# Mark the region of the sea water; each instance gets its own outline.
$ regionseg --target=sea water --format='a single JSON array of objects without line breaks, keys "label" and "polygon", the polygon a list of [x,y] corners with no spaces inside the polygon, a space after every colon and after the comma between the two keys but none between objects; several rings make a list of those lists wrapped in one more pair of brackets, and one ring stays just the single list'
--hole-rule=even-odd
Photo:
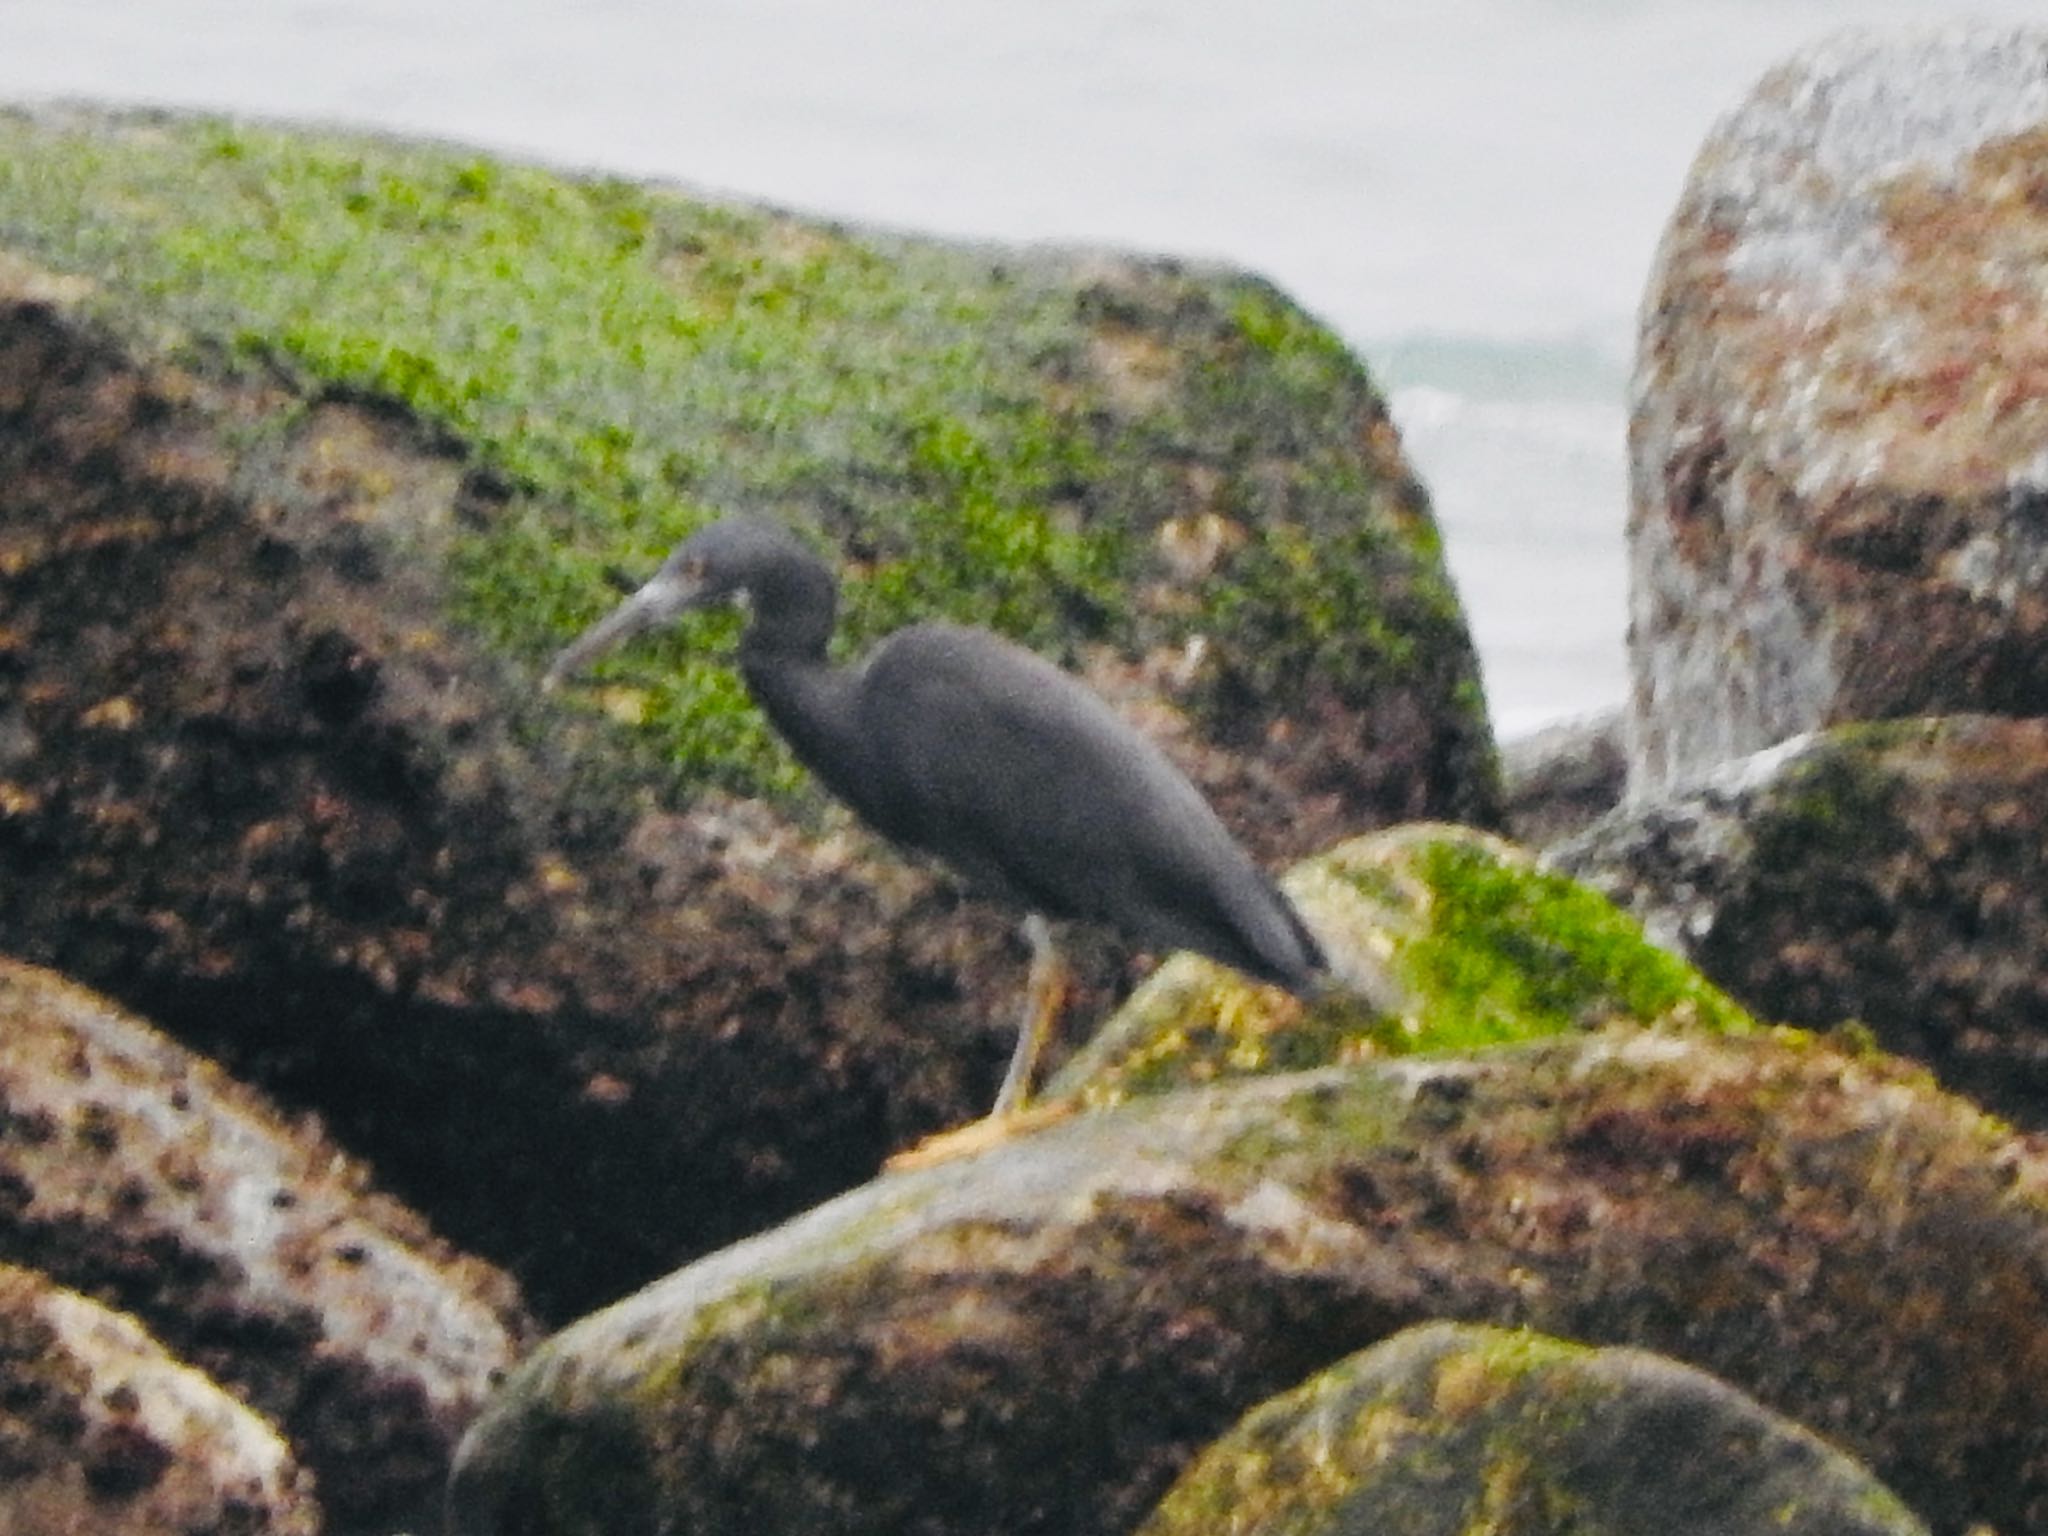
[{"label": "sea water", "polygon": [[1923,25],[1972,17],[2048,25],[2044,0],[1033,0],[209,0],[0,0],[0,99],[162,103],[436,135],[577,167],[649,176],[853,220],[1004,241],[1096,242],[1258,269],[1340,330],[1382,382],[1437,508],[1503,735],[1617,703],[1624,693],[1626,393],[1636,309],[1657,239],[1702,136],[1767,67],[1840,25]]}]

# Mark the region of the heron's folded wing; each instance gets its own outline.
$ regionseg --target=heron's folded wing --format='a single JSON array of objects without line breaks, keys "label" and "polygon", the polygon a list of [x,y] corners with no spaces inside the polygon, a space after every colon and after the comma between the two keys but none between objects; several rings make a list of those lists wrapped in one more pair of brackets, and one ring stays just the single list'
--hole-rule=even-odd
[{"label": "heron's folded wing", "polygon": [[1053,915],[1091,917],[1128,924],[1133,896],[1142,887],[1167,881],[1192,844],[1206,845],[1222,832],[1208,806],[1154,746],[1082,684],[1045,661],[986,632],[927,624],[901,633],[875,655],[863,683],[861,721],[874,752],[876,803],[861,809],[886,834],[944,859],[968,876]]}]

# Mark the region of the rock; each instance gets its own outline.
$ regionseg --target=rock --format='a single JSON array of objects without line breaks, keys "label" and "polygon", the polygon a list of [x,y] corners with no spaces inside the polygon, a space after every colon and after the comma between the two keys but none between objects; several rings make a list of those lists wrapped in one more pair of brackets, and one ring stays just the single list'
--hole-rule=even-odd
[{"label": "rock", "polygon": [[27,1271],[0,1264],[0,1529],[32,1536],[244,1536],[314,1536],[321,1524],[290,1453],[273,1428],[197,1371],[171,1358],[137,1322]]},{"label": "rock", "polygon": [[1712,1376],[1654,1354],[1625,1348],[1590,1349],[1527,1333],[1441,1324],[1411,1330],[1340,1363],[1252,1412],[1183,1475],[1137,1536],[1467,1536],[1551,1536],[1563,1529],[1710,1536],[1769,1531],[1787,1536],[1926,1536],[1927,1528],[1855,1462]]},{"label": "rock", "polygon": [[1625,721],[1618,710],[1553,725],[1503,744],[1501,751],[1508,829],[1519,842],[1539,848],[1582,829],[1621,803],[1626,786]]},{"label": "rock", "polygon": [[1592,890],[1544,869],[1515,846],[1470,829],[1424,824],[1357,837],[1291,870],[1281,883],[1322,941],[1344,988],[1309,1005],[1195,955],[1176,955],[1157,971],[1046,1086],[1045,1098],[1101,1107],[1140,1095],[1232,1077],[1527,1040],[1619,1022],[1732,1031],[1755,1027],[1746,1014],[1691,968],[1645,938],[1637,922]]},{"label": "rock", "polygon": [[1946,1084],[2028,1127],[2048,1129],[2048,805],[2048,722],[1962,718],[1843,727],[1788,742],[1683,791],[1632,806],[1550,852],[1547,860],[1634,911],[1654,935],[1761,1016],[1805,1025],[1860,1020],[1889,1049],[1926,1062]]},{"label": "rock", "polygon": [[[646,572],[676,535],[723,509],[786,517],[844,560],[847,651],[917,615],[991,623],[1083,672],[1165,741],[1266,859],[1296,857],[1362,825],[1423,815],[1493,822],[1499,793],[1473,656],[1421,491],[1370,379],[1334,337],[1260,280],[1165,262],[942,246],[501,163],[473,153],[184,118],[0,113],[0,947],[96,986],[329,1128],[455,1242],[513,1267],[541,1313],[562,1319],[860,1179],[894,1146],[986,1110],[1008,1048],[1025,966],[1014,917],[901,860],[828,807],[742,697],[718,619],[611,658],[588,686],[537,695],[544,659],[614,598],[606,571]],[[1099,938],[1079,945],[1076,1018],[1099,1017],[1136,975],[1138,958]]]},{"label": "rock", "polygon": [[1619,1030],[1456,1058],[1422,1058],[1217,1084],[1085,1114],[972,1159],[892,1175],[692,1266],[561,1333],[526,1360],[464,1438],[450,1495],[456,1536],[569,1532],[942,1533],[1130,1530],[1196,1452],[1258,1402],[1406,1326],[1433,1318],[1480,1321],[1656,1350],[1713,1373],[1858,1455],[1940,1530],[2048,1528],[2048,1159],[1889,1058],[1845,1055],[1806,1035],[1711,1038]]},{"label": "rock", "polygon": [[1631,429],[1631,785],[1647,795],[1811,729],[1862,719],[1959,713],[2048,715],[2048,297],[2038,278],[2048,254],[2048,32],[1954,27],[1894,34],[1851,32],[1820,43],[1770,74],[1705,142],[1664,240],[1644,304]]},{"label": "rock", "polygon": [[341,1522],[385,1522],[434,1512],[454,1441],[531,1333],[509,1280],[477,1261],[457,1257],[408,1212],[367,1192],[363,1173],[313,1128],[291,1126],[261,1100],[107,1001],[44,972],[0,961],[0,1256],[137,1315],[166,1344],[282,1427],[318,1480],[323,1505]]}]

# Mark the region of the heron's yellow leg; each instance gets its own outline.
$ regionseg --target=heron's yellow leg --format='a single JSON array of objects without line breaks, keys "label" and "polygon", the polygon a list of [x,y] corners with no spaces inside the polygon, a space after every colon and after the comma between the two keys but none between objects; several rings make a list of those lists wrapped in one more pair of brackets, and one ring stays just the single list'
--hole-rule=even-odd
[{"label": "heron's yellow leg", "polygon": [[1023,928],[1032,952],[1024,1010],[1014,1051],[991,1113],[991,1118],[1006,1116],[1022,1107],[1029,1094],[1035,1066],[1064,1002],[1069,979],[1046,920],[1036,912],[1027,917]]},{"label": "heron's yellow leg", "polygon": [[1032,949],[1031,968],[1017,1042],[995,1103],[987,1117],[925,1139],[886,1161],[889,1169],[920,1167],[976,1153],[1016,1135],[1063,1119],[1074,1110],[1071,1104],[1058,1103],[1030,1108],[1025,1107],[1037,1061],[1058,1017],[1068,986],[1068,974],[1054,944],[1049,926],[1039,914],[1031,914],[1023,927]]}]

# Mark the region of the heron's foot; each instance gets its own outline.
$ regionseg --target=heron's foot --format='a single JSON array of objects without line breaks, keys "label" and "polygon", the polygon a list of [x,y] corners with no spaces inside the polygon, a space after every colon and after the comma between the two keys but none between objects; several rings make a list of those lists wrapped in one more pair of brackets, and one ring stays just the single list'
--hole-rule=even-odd
[{"label": "heron's foot", "polygon": [[1078,1106],[1069,1100],[1051,1100],[1024,1108],[997,1112],[948,1131],[937,1133],[888,1158],[884,1166],[889,1172],[921,1168],[976,1155],[1020,1135],[1027,1135],[1060,1122],[1074,1114]]}]

